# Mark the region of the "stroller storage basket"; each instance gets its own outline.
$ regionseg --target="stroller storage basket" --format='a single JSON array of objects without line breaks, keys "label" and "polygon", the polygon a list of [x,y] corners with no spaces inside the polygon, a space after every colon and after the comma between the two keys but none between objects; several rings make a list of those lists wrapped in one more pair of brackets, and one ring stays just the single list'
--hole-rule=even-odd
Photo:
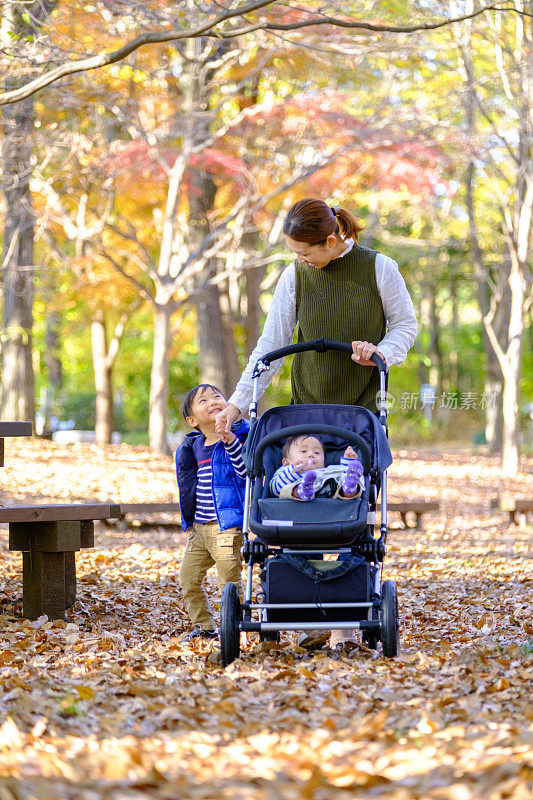
[{"label": "stroller storage basket", "polygon": [[[273,609],[269,608],[266,612],[268,622],[324,622],[362,620],[368,617],[369,608],[344,607],[343,603],[370,602],[372,598],[374,567],[362,559],[353,558],[350,562],[308,560],[303,557],[276,556],[267,561],[260,575],[265,603],[292,604],[298,597],[298,602],[315,604],[315,608],[303,609],[287,608]],[[323,608],[321,603],[336,603],[340,606]],[[340,571],[345,573],[329,579],[327,574]],[[306,561],[309,566],[307,570],[302,571],[302,566]]]}]

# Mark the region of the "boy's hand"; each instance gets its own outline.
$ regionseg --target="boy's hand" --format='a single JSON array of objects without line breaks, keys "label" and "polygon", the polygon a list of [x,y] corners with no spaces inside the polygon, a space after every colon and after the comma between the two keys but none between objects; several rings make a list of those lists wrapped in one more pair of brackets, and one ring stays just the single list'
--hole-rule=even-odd
[{"label": "boy's hand", "polygon": [[220,413],[216,415],[215,430],[219,435],[230,432],[231,426],[239,417],[241,413],[237,407],[232,404],[228,404]]},{"label": "boy's hand", "polygon": [[358,455],[356,451],[354,450],[352,446],[348,446],[344,453],[344,458],[354,459],[358,459]]},{"label": "boy's hand", "polygon": [[225,443],[230,445],[235,441],[236,437],[236,436],[233,432],[229,431],[228,433],[224,432],[218,434],[221,440]]}]

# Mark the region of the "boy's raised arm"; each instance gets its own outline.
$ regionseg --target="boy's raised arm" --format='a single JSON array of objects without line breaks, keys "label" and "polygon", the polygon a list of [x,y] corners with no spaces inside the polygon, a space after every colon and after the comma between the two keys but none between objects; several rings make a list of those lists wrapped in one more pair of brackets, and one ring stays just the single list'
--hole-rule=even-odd
[{"label": "boy's raised arm", "polygon": [[241,443],[236,435],[231,443],[225,441],[224,445],[229,456],[236,474],[239,478],[246,479],[246,468],[243,457],[243,448]]}]

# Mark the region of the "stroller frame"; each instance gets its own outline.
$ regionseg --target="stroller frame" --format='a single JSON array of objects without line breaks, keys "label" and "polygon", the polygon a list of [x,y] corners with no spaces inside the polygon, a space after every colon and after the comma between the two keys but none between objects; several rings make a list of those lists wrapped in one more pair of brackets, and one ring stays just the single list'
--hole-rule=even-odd
[{"label": "stroller frame", "polygon": [[[327,433],[340,438],[359,448],[366,472],[370,462],[369,448],[364,439],[354,432],[330,425],[321,426],[311,424],[285,428],[261,439],[254,457],[254,452],[247,455],[247,475],[245,489],[242,556],[246,566],[246,586],[242,604],[236,585],[231,583],[224,586],[221,605],[220,638],[222,662],[225,667],[240,656],[240,632],[259,632],[261,640],[278,641],[280,632],[286,630],[348,630],[359,628],[367,645],[374,649],[382,641],[384,656],[396,657],[399,647],[399,627],[396,585],[392,580],[382,581],[382,565],[386,551],[387,529],[387,469],[378,470],[381,489],[381,514],[378,539],[374,536],[377,495],[376,483],[370,485],[367,521],[364,536],[347,547],[290,547],[283,545],[268,546],[258,538],[249,540],[252,491],[252,478],[270,438],[274,440],[302,433]],[[270,622],[266,620],[268,610],[293,610],[317,609],[317,603],[284,603],[252,602],[253,565],[263,566],[270,556],[285,554],[302,554],[303,549],[306,557],[321,556],[328,553],[359,555],[375,567],[373,585],[372,600],[357,602],[320,602],[320,608],[360,609],[358,617],[366,610],[366,619],[329,621],[290,621]],[[251,436],[257,419],[258,379],[273,361],[298,352],[313,350],[320,352],[336,350],[352,354],[352,346],[348,343],[319,339],[299,343],[267,353],[257,361],[253,374],[253,392],[250,406]],[[386,393],[387,385],[387,371],[384,362],[376,353],[371,358],[378,368],[380,378],[379,421],[384,433],[388,438]]]}]

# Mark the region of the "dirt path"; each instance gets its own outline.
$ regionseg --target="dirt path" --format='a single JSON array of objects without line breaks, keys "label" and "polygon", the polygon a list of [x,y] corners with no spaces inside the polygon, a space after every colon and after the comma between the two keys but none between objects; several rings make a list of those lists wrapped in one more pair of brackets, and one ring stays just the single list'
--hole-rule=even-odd
[{"label": "dirt path", "polygon": [[[356,643],[343,650],[302,651],[289,633],[279,646],[248,640],[241,658],[225,671],[216,664],[208,644],[190,648],[176,638],[187,626],[177,580],[184,537],[168,529],[117,531],[98,526],[96,550],[78,554],[79,598],[66,623],[30,622],[20,619],[20,554],[7,552],[7,531],[1,529],[0,602],[5,613],[0,618],[0,800],[133,800],[193,798],[240,800],[331,800],[353,798],[464,800],[530,799],[531,691],[533,672],[533,622],[531,618],[531,569],[527,559],[532,529],[507,528],[503,516],[490,511],[489,501],[501,488],[496,460],[459,453],[448,455],[400,451],[390,472],[391,498],[439,498],[442,512],[428,516],[425,532],[392,530],[385,574],[398,582],[402,623],[402,655],[390,661]],[[59,447],[50,443],[13,443],[8,443],[0,503],[22,502],[32,497],[51,503],[65,500],[164,501],[176,499],[172,459],[152,460],[144,448]],[[532,493],[531,464],[516,486],[522,496]],[[209,576],[208,589],[216,604],[214,576]]]}]

